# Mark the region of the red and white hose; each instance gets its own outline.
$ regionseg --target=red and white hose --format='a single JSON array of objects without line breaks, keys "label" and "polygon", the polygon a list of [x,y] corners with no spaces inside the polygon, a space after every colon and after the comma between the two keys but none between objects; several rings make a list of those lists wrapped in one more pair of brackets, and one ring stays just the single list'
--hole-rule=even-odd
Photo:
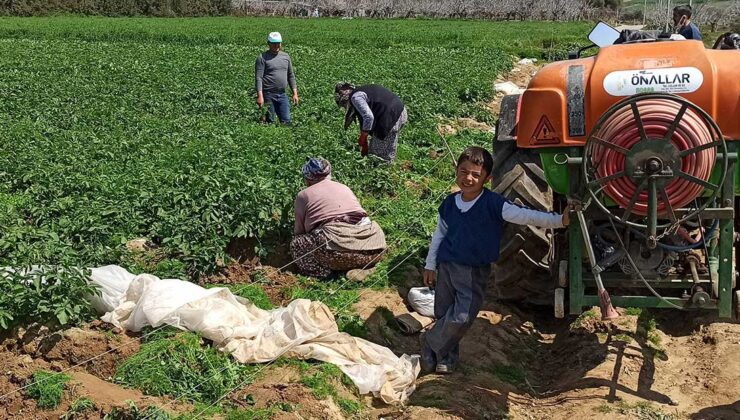
[{"label": "red and white hose", "polygon": [[[648,99],[636,102],[646,135],[648,139],[662,139],[677,116],[681,107],[679,103],[665,99]],[[620,109],[605,122],[595,135],[601,139],[629,150],[641,140],[637,123],[630,107],[626,106]],[[713,138],[706,124],[697,113],[688,108],[678,124],[670,140],[679,152],[713,142]],[[592,161],[597,168],[596,177],[600,179],[625,170],[625,154],[595,143],[593,150]],[[681,170],[686,173],[702,180],[709,181],[716,158],[716,148],[709,148],[682,157]],[[703,192],[704,187],[683,178],[676,177],[666,185],[665,190],[672,208],[683,207]],[[628,207],[637,186],[629,175],[606,182],[604,192],[622,208]],[[647,215],[648,191],[646,187],[639,195],[631,213],[639,215]],[[658,215],[667,211],[665,203],[658,197]]]}]

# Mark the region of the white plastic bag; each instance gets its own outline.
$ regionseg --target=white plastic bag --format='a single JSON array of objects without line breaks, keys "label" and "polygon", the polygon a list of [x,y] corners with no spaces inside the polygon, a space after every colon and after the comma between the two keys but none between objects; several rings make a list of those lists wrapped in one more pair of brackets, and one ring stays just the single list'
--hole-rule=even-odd
[{"label": "white plastic bag", "polygon": [[494,84],[494,88],[495,92],[500,93],[507,95],[517,94],[521,94],[524,90],[509,80],[505,82],[497,83]]},{"label": "white plastic bag", "polygon": [[435,294],[434,290],[427,287],[419,287],[415,288],[411,288],[408,294],[407,299],[414,310],[421,315],[433,318],[434,316],[434,298]]}]

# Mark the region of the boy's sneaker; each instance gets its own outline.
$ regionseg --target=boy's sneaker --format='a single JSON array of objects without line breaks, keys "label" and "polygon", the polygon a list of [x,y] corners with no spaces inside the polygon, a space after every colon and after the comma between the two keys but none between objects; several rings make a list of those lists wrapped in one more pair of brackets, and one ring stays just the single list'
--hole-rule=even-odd
[{"label": "boy's sneaker", "polygon": [[421,359],[420,357],[421,373],[430,373],[435,371],[435,365],[437,364],[435,352],[430,348],[426,342],[426,333],[421,333],[419,336],[420,347],[420,351]]},{"label": "boy's sneaker", "polygon": [[448,374],[453,373],[454,369],[453,365],[449,364],[444,364],[440,363],[436,365],[436,367],[435,372],[439,374]]}]

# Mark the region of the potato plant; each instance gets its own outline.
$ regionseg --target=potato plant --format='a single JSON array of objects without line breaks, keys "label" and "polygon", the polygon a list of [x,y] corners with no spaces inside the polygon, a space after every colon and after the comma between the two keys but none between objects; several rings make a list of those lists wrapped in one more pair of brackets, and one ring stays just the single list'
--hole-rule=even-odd
[{"label": "potato plant", "polygon": [[52,267],[29,267],[16,270],[0,269],[0,331],[17,324],[38,323],[52,327],[64,327],[93,319],[95,314],[88,301],[89,297],[98,292],[97,288],[87,281],[88,271],[70,268],[64,269]]},{"label": "potato plant", "polygon": [[[259,255],[272,253],[276,244],[287,242],[292,234],[292,200],[303,185],[299,170],[308,155],[321,155],[332,161],[335,178],[349,185],[385,230],[392,248],[387,262],[397,261],[395,255],[423,248],[433,227],[439,192],[444,193],[454,178],[435,127],[440,118],[471,117],[493,123],[484,103],[491,99],[492,80],[512,65],[512,54],[541,57],[559,46],[553,44],[555,27],[563,43],[580,39],[589,25],[524,24],[460,21],[364,21],[227,18],[179,19],[123,19],[62,17],[25,19],[0,17],[0,204],[0,268],[39,265],[86,267],[115,263],[137,271],[146,258],[130,255],[124,243],[143,236],[159,246],[157,257],[167,262],[162,273],[187,273],[192,279],[214,271],[229,260],[225,250],[232,238],[251,238]],[[383,84],[399,94],[408,106],[410,119],[401,136],[397,163],[391,166],[360,157],[356,147],[357,127],[342,131],[343,112],[333,103],[333,85],[340,81]],[[302,103],[293,109],[295,125],[290,128],[262,125],[254,101],[253,60],[265,47],[265,33],[279,29],[295,64]],[[81,321],[91,314],[79,302],[88,290],[79,280],[52,284],[45,288],[13,276],[1,280],[6,297],[0,297],[0,327],[35,318],[66,324]],[[490,134],[466,130],[448,140],[457,153],[470,144],[489,146]],[[435,150],[441,157],[429,158]]]}]

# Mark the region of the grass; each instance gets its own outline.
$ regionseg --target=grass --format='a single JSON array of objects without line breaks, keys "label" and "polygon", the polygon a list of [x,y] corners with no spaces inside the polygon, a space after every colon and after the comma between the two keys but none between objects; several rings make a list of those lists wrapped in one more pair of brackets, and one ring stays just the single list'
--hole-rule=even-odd
[{"label": "grass", "polygon": [[591,319],[600,319],[600,314],[593,308],[588,310],[581,313],[571,324],[571,328],[580,328],[585,326],[587,321]]},{"label": "grass", "polygon": [[274,309],[275,307],[270,301],[268,296],[262,287],[258,284],[233,285],[227,284],[208,284],[203,287],[208,289],[216,287],[224,287],[229,289],[233,294],[247,299],[260,309],[267,310]]},{"label": "grass", "polygon": [[39,370],[34,373],[32,377],[32,385],[28,387],[26,391],[28,396],[36,400],[38,407],[44,409],[54,409],[60,404],[64,394],[65,384],[71,379],[68,375]]},{"label": "grass", "polygon": [[637,323],[636,336],[644,340],[653,355],[665,360],[666,355],[662,343],[662,339],[657,330],[657,323],[654,317],[647,311],[643,311],[639,317]]},{"label": "grass", "polygon": [[345,415],[353,415],[362,412],[362,404],[357,400],[341,396],[338,391],[337,384],[342,384],[346,387],[355,391],[357,390],[352,382],[337,366],[329,364],[323,363],[313,367],[306,362],[298,362],[303,366],[298,368],[302,373],[300,383],[309,388],[316,399],[323,400],[331,397],[340,408]]},{"label": "grass", "polygon": [[675,420],[676,416],[665,413],[651,403],[646,401],[642,401],[632,404],[622,401],[620,401],[617,405],[615,412],[628,416],[633,419],[640,420]]},{"label": "grass", "polygon": [[628,334],[624,333],[620,333],[613,336],[612,339],[615,341],[619,341],[627,343],[631,343],[634,339]]},{"label": "grass", "polygon": [[639,401],[633,404],[623,401],[619,401],[615,404],[609,404],[605,403],[598,406],[594,407],[594,411],[601,414],[611,414],[610,418],[618,414],[625,416],[631,419],[640,420],[675,420],[679,417],[664,412],[659,408],[656,407],[651,403],[647,401]]},{"label": "grass", "polygon": [[517,386],[522,386],[525,382],[525,374],[523,370],[519,367],[511,365],[494,365],[493,372],[495,376],[504,382]]},{"label": "grass", "polygon": [[640,316],[642,312],[642,309],[640,308],[630,307],[625,309],[625,315],[634,316]]},{"label": "grass", "polygon": [[72,420],[79,417],[87,412],[94,411],[96,408],[95,402],[86,397],[81,397],[83,398],[79,398],[72,403],[67,411],[61,416],[61,420]]},{"label": "grass", "polygon": [[281,411],[292,411],[290,410],[283,410],[284,406],[275,404],[265,408],[245,409],[237,409],[228,411],[225,416],[225,420],[267,420],[273,418],[275,414]]},{"label": "grass", "polygon": [[[290,367],[296,370],[300,374],[300,378],[298,382],[307,387],[315,398],[321,400],[329,398],[333,399],[345,415],[351,416],[362,412],[362,405],[358,400],[344,397],[339,391],[338,386],[342,386],[353,394],[357,394],[357,389],[351,379],[346,375],[336,366],[328,363],[307,361],[295,359],[281,358],[275,361],[274,366],[281,367]],[[273,407],[282,411],[291,411],[293,407],[279,406]]]},{"label": "grass", "polygon": [[154,406],[148,406],[145,408],[140,408],[132,401],[126,401],[127,407],[115,407],[111,409],[111,411],[104,415],[103,420],[168,420],[172,419],[172,416],[161,408]]},{"label": "grass", "polygon": [[234,361],[232,357],[209,346],[204,346],[201,337],[193,333],[182,333],[168,338],[163,338],[145,343],[137,353],[124,361],[118,366],[115,377],[117,383],[137,388],[149,395],[161,396],[166,395],[193,402],[212,403],[258,370],[257,365],[244,365]]},{"label": "grass", "polygon": [[602,404],[594,408],[594,412],[595,411],[602,414],[608,414],[613,412],[613,408],[606,404]]}]

